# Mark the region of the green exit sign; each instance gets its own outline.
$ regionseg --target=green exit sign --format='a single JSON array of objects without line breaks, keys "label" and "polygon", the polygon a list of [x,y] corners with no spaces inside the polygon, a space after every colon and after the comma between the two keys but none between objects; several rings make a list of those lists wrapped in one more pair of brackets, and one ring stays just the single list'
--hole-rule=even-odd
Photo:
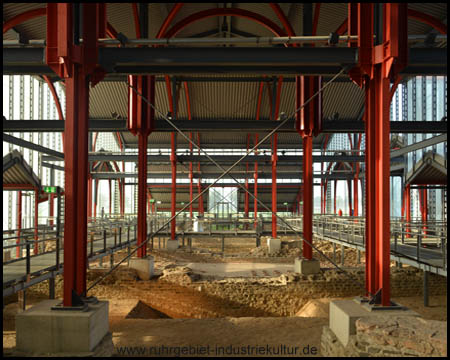
[{"label": "green exit sign", "polygon": [[154,203],[155,201],[155,199],[150,199],[149,201],[150,203]]},{"label": "green exit sign", "polygon": [[44,186],[43,188],[44,192],[49,193],[56,193],[57,191],[57,187],[55,186]]}]

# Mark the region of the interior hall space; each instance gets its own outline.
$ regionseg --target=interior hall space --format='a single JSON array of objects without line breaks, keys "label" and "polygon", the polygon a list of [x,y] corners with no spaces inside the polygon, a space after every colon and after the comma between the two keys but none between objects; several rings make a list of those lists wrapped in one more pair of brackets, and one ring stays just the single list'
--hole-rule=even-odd
[{"label": "interior hall space", "polygon": [[4,2],[3,17],[3,357],[135,357],[195,356],[200,357],[306,356],[325,357],[447,357],[447,3],[27,3]]}]

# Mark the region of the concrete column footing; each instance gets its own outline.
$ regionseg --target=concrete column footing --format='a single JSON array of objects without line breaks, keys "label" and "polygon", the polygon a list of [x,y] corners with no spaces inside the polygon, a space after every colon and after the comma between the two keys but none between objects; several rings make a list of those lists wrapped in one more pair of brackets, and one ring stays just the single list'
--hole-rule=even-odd
[{"label": "concrete column footing", "polygon": [[400,315],[405,316],[420,316],[419,314],[413,311],[399,305],[400,310],[396,310],[392,308],[380,309],[373,311],[358,299],[353,299],[349,300],[334,300],[330,302],[329,321],[329,326],[331,330],[336,336],[343,346],[347,346],[350,336],[356,334],[356,320],[365,317],[370,317],[384,315],[396,316]]},{"label": "concrete column footing", "polygon": [[51,308],[61,303],[61,300],[45,300],[26,310],[16,315],[16,352],[25,353],[33,356],[59,354],[63,356],[83,353],[92,353],[109,332],[108,307],[109,303],[106,301],[100,301],[96,304],[89,303],[85,311],[71,310],[52,310]]},{"label": "concrete column footing", "polygon": [[281,249],[281,240],[276,238],[267,238],[268,253],[270,254],[274,254],[278,253]]},{"label": "concrete column footing", "polygon": [[169,251],[174,251],[178,249],[179,245],[179,241],[177,240],[168,240],[166,244],[166,250]]},{"label": "concrete column footing", "polygon": [[303,275],[307,275],[316,274],[320,272],[320,263],[318,260],[314,259],[309,260],[307,259],[296,258],[295,261],[294,266],[294,270],[295,272]]},{"label": "concrete column footing", "polygon": [[153,276],[154,272],[154,259],[152,256],[148,256],[144,258],[131,258],[129,264],[129,268],[134,269],[136,270],[138,277],[142,280],[148,280]]}]

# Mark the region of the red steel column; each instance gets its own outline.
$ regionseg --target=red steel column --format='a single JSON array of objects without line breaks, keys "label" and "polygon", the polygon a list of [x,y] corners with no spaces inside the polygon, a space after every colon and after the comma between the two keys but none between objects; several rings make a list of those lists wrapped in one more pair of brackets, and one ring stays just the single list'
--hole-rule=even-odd
[{"label": "red steel column", "polygon": [[389,275],[390,265],[390,163],[390,145],[389,90],[389,78],[383,76],[384,65],[379,65],[375,70],[376,93],[378,97],[377,102],[377,118],[375,130],[373,134],[375,143],[375,163],[376,179],[375,208],[376,243],[378,246],[377,256],[380,267],[379,272],[379,284],[378,288],[382,288],[381,300],[382,304],[386,306],[390,304],[390,279]]},{"label": "red steel column", "polygon": [[89,86],[81,66],[74,64],[73,69],[73,76],[66,79],[66,109],[65,132],[65,204],[64,243],[64,306],[71,306],[72,289],[76,289],[76,293],[80,295],[85,293],[86,287],[86,259],[87,223],[86,219],[87,211],[87,138]]},{"label": "red steel column", "polygon": [[352,214],[352,200],[351,196],[352,190],[352,184],[351,180],[347,180],[348,194],[348,198],[349,212],[349,216],[353,215]]},{"label": "red steel column", "polygon": [[[249,215],[249,193],[247,192],[245,192],[244,197],[244,215],[247,219]],[[247,161],[246,166],[246,171],[245,188],[248,192],[249,189],[248,180],[248,175],[249,165]],[[250,142],[250,134],[247,134],[247,151],[249,150]]]},{"label": "red steel column", "polygon": [[337,213],[336,206],[337,193],[336,195],[337,187],[337,180],[334,180],[334,200],[333,198],[334,202],[334,215],[338,214]]},{"label": "red steel column", "polygon": [[[54,215],[54,196],[53,194],[49,194],[49,209],[50,217],[53,217]],[[50,221],[50,225],[53,225],[54,222],[52,218]]]},{"label": "red steel column", "polygon": [[[189,209],[190,217],[192,220],[193,216],[193,206],[192,202],[193,198],[193,165],[191,161],[189,164],[189,179],[190,183],[189,188],[189,198],[190,204]],[[191,153],[192,155],[192,152]]]},{"label": "red steel column", "polygon": [[[303,139],[303,210],[303,233],[304,239],[310,243],[312,243],[312,228],[313,206],[313,189],[312,146],[312,136],[305,136]],[[312,248],[310,244],[303,242],[303,257],[310,260],[312,259]]]},{"label": "red steel column", "polygon": [[110,178],[108,181],[109,185],[109,214],[111,217],[112,211],[112,186]]},{"label": "red steel column", "polygon": [[370,80],[366,87],[365,134],[366,132],[366,170],[365,174],[366,188],[366,229],[365,233],[366,245],[366,288],[370,293],[374,294],[378,288],[376,278],[376,270],[375,215],[375,180],[375,142],[374,144],[375,121],[371,120],[375,117],[375,96],[374,81]]},{"label": "red steel column", "polygon": [[[312,260],[312,230],[313,208],[313,174],[312,151],[312,136],[317,136],[321,130],[322,114],[322,103],[321,94],[311,101],[299,111],[296,114],[296,129],[302,138],[303,142],[303,236],[305,240],[303,243],[303,257],[308,260]],[[321,77],[316,78],[308,76],[304,77],[296,76],[296,108],[300,107],[318,91],[321,85]]]},{"label": "red steel column", "polygon": [[[247,219],[249,215],[249,193],[246,192],[244,196],[245,196],[244,211],[244,215]],[[249,188],[248,177],[247,179],[246,177],[245,182],[245,188],[248,192]],[[248,165],[247,166],[248,168]]]},{"label": "red steel column", "polygon": [[[138,223],[137,234],[137,245],[140,245],[146,241],[147,231],[146,211],[147,191],[147,157],[148,135],[142,131],[138,131],[138,145],[139,149],[138,158],[138,210],[137,219]],[[145,243],[137,252],[137,257],[142,258],[146,256],[147,252],[147,246]]]},{"label": "red steel column", "polygon": [[[22,192],[18,190],[17,207],[17,237],[16,244],[19,244],[21,239],[21,235],[22,215]],[[20,246],[16,246],[16,258],[20,258],[21,256]]]},{"label": "red steel column", "polygon": [[277,158],[278,160],[277,153],[277,135],[276,132],[273,136],[272,165],[272,237],[275,238],[277,237],[277,215],[276,217],[277,209]]},{"label": "red steel column", "polygon": [[39,194],[38,190],[35,190],[34,195],[35,201],[34,205],[35,209],[34,218],[34,238],[35,242],[34,249],[34,253],[35,255],[38,254],[39,250],[38,237],[38,204],[39,206],[38,200]]},{"label": "red steel column", "polygon": [[409,184],[408,184],[405,189],[406,207],[405,205],[406,219],[406,224],[407,222],[406,231],[408,234],[406,235],[409,239],[410,235],[410,229],[409,225],[411,221],[411,189]]},{"label": "red steel column", "polygon": [[[171,217],[175,216],[176,212],[176,162],[175,137],[175,133],[171,133],[171,156],[170,156],[172,171],[172,178],[171,201]],[[171,239],[175,241],[176,235],[176,218],[173,218],[171,222]]]},{"label": "red steel column", "polygon": [[[254,166],[254,217],[255,221],[254,226],[256,228],[258,216],[258,204],[257,200],[258,192],[258,163],[259,162],[255,161]],[[258,142],[258,134],[255,134],[255,144],[259,143]],[[257,147],[255,150],[255,155],[257,155],[258,154]]]},{"label": "red steel column", "polygon": [[[426,224],[428,219],[428,193],[427,189],[422,189],[422,205],[421,210],[422,208],[422,223],[424,224],[423,229],[424,230],[428,229],[427,228]],[[424,233],[427,234],[426,230]]]}]

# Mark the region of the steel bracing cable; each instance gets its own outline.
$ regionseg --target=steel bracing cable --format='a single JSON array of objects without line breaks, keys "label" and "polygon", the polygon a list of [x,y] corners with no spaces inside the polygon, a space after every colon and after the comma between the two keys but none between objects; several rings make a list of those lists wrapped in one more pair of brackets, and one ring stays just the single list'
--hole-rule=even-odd
[{"label": "steel bracing cable", "polygon": [[[224,172],[214,182],[209,185],[191,201],[181,209],[178,213],[173,216],[162,226],[154,233],[150,235],[147,239],[124,258],[102,277],[96,281],[86,290],[88,291],[103,280],[123,262],[133,255],[135,252],[168,225],[174,219],[186,209],[215,184],[226,175],[244,159],[263,143],[288,121],[299,111],[303,108],[317,96],[330,84],[345,71],[349,68],[345,67],[306,101],[289,116],[285,119],[251,149],[231,166],[226,170],[206,153],[205,151],[192,141],[168,118],[152,104],[137,90],[132,85],[127,85],[134,91],[151,107],[157,112],[178,132],[190,143],[200,151],[205,154],[207,158]],[[299,237],[303,238],[300,232],[297,232],[292,226],[276,213],[271,210],[242,185],[237,179],[230,174],[229,176],[236,182],[238,186],[246,192],[266,210],[274,215]],[[331,263],[371,296],[375,296],[367,290],[364,285],[343,269],[307,240],[303,239],[310,246]]]}]

